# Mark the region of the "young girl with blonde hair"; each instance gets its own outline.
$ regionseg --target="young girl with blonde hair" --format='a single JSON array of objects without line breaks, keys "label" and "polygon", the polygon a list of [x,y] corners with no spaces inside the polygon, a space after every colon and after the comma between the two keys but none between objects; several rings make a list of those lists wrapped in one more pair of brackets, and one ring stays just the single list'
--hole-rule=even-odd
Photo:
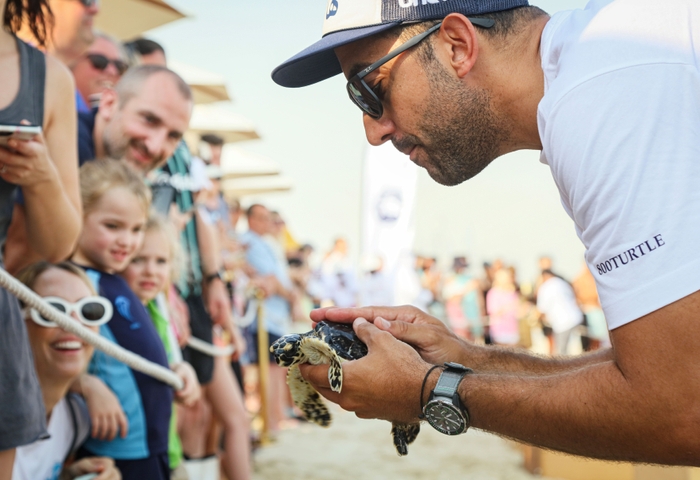
[{"label": "young girl with blonde hair", "polygon": [[[139,176],[122,162],[111,159],[86,163],[80,170],[80,183],[84,214],[84,226],[72,260],[83,268],[96,286],[99,293],[111,301],[114,307],[114,315],[109,323],[100,327],[100,334],[152,362],[168,367],[166,352],[148,313],[138,298],[118,273],[127,267],[143,242],[144,230],[150,206],[151,192]],[[122,363],[97,351],[90,364],[89,372],[103,381],[117,397],[128,422],[128,430],[122,426],[120,436],[106,440],[93,437],[87,441],[79,455],[99,455],[114,458],[124,480],[141,479],[167,480],[170,476],[168,457],[168,434],[173,396],[172,388],[156,379],[132,370]],[[186,387],[177,395],[188,395],[194,386],[183,377]]]}]

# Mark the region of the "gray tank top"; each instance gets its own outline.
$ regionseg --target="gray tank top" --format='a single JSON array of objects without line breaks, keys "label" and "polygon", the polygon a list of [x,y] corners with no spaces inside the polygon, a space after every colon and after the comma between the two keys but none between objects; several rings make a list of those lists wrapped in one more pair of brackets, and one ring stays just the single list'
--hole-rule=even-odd
[{"label": "gray tank top", "polygon": [[[45,55],[17,38],[17,46],[20,58],[20,87],[17,95],[10,105],[0,111],[0,125],[18,125],[23,120],[27,120],[33,125],[42,126],[44,117],[44,97],[46,77]],[[17,186],[7,182],[0,178],[0,259],[4,257],[3,252],[14,205],[14,194]]]}]

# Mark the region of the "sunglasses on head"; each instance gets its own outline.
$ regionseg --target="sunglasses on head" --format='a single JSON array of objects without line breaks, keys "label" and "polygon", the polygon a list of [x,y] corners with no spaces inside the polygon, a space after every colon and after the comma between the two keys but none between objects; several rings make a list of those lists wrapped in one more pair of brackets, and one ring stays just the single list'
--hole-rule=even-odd
[{"label": "sunglasses on head", "polygon": [[[375,70],[400,54],[415,46],[441,27],[442,21],[427,30],[411,38],[388,54],[350,78],[346,87],[351,100],[365,113],[373,118],[378,119],[383,115],[383,106],[381,100],[373,89],[368,86],[364,79],[368,75]],[[475,18],[467,17],[473,24],[485,28],[491,28],[495,23],[493,19]]]},{"label": "sunglasses on head", "polygon": [[94,68],[98,70],[103,71],[107,68],[110,63],[114,65],[120,75],[124,74],[128,68],[128,64],[120,59],[111,59],[101,54],[92,53],[86,55],[86,57]]},{"label": "sunglasses on head", "polygon": [[[93,327],[102,325],[108,322],[112,318],[113,308],[111,302],[104,297],[94,296],[86,297],[74,303],[69,302],[62,298],[49,296],[51,297],[43,297],[44,301],[64,314],[69,315],[74,312],[76,313],[78,318],[84,325]],[[45,318],[35,308],[24,308],[25,316],[28,314],[34,322],[41,326],[49,328],[56,328],[58,325],[52,321]]]}]

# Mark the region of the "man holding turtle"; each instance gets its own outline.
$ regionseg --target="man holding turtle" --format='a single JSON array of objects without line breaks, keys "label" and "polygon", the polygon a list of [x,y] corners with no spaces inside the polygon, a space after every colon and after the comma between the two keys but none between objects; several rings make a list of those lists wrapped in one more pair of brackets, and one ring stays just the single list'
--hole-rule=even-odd
[{"label": "man holding turtle", "polygon": [[435,319],[413,307],[378,307],[318,310],[312,313],[313,321],[351,322],[369,350],[367,357],[345,363],[342,393],[330,391],[326,366],[302,365],[301,374],[324,396],[361,417],[408,423],[424,418],[443,433],[458,434],[472,426],[535,445],[593,458],[677,465],[700,465],[700,355],[700,254],[700,87],[700,3],[694,0],[592,0],[585,9],[558,13],[552,17],[523,0],[332,0],[327,8],[323,39],[275,69],[272,79],[286,87],[306,86],[342,72],[348,79],[347,92],[361,111],[368,140],[373,146],[390,141],[441,184],[454,186],[474,176],[500,155],[520,149],[542,150],[541,161],[550,167],[564,206],[586,248],[587,265],[594,273],[614,348],[577,357],[542,358],[504,348],[478,346],[460,340]]}]

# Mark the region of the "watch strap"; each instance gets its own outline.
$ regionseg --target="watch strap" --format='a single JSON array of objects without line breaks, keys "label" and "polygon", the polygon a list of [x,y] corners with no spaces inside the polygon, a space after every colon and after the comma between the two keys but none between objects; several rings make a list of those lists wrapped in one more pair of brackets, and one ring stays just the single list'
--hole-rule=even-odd
[{"label": "watch strap", "polygon": [[431,397],[436,396],[445,397],[452,400],[462,380],[467,374],[472,372],[472,370],[458,364],[450,363],[445,363],[445,368],[441,373],[437,383],[432,393]]}]

